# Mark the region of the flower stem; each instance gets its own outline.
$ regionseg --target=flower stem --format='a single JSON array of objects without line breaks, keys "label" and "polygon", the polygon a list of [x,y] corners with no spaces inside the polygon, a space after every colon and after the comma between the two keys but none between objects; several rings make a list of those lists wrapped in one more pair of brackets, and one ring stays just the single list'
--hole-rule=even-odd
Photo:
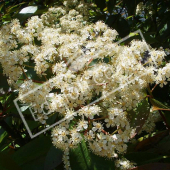
[{"label": "flower stem", "polygon": [[152,93],[158,84],[154,84],[156,85],[152,88],[151,93]]},{"label": "flower stem", "polygon": [[25,72],[22,66],[20,64],[20,69],[21,67],[22,71],[28,81],[28,77]]},{"label": "flower stem", "polygon": [[23,64],[23,66],[30,67],[30,68],[34,68],[34,66],[28,66],[30,65]]}]

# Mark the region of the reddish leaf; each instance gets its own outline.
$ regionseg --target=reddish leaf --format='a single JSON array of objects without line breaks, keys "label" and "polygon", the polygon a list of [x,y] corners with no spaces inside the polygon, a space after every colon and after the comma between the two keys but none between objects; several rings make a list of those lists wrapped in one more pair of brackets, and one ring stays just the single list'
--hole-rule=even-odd
[{"label": "reddish leaf", "polygon": [[157,134],[154,136],[146,139],[138,143],[138,144],[135,149],[135,151],[143,150],[149,148],[150,146],[155,144],[159,142],[163,137],[167,136],[169,132],[167,131],[169,130],[167,130],[162,132],[158,134]]},{"label": "reddish leaf", "polygon": [[166,163],[150,163],[152,164],[148,164],[137,167],[130,169],[131,170],[169,170],[170,168],[170,164]]}]

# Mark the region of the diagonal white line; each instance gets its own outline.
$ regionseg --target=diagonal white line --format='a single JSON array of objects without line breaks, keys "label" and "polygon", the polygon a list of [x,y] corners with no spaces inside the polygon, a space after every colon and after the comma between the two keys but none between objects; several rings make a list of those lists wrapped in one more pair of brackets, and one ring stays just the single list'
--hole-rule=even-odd
[{"label": "diagonal white line", "polygon": [[[71,117],[71,114],[69,117],[61,119],[61,120],[53,124],[48,127],[47,127],[43,130],[33,135],[23,115],[22,111],[21,111],[19,106],[17,102],[19,99],[20,98],[16,98],[14,101],[14,103],[24,124],[31,138],[33,138],[45,132],[55,126],[61,123],[67,119]],[[94,104],[102,100],[112,94],[116,92],[122,88],[123,87],[133,82],[138,78],[141,77],[147,73],[145,73],[143,74],[123,85],[122,85],[119,87],[110,92],[106,95],[99,98],[85,106],[84,107],[93,105]],[[49,83],[49,81],[46,82],[41,85],[37,87],[25,94],[20,96],[22,98],[23,98],[34,92],[39,89],[40,89],[45,85]],[[142,30],[138,30],[134,32],[132,32],[132,34],[136,34],[136,33],[140,34],[140,37],[141,35],[143,41],[145,42],[147,50],[150,51],[150,50],[141,31]],[[131,37],[130,35],[127,36],[115,43],[119,44],[124,41]],[[153,57],[152,59],[154,63],[156,67],[157,65],[155,61]],[[69,109],[68,105],[65,103],[66,110],[67,109]],[[75,113],[79,113],[78,112],[80,109],[75,112]],[[129,78],[133,75],[131,75],[127,78]]]}]

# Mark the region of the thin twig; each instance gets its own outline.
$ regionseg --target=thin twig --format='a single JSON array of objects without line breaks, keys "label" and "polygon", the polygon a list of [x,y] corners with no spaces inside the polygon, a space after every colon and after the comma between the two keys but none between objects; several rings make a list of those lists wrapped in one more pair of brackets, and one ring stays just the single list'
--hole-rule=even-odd
[{"label": "thin twig", "polygon": [[146,95],[145,98],[149,97],[150,98],[154,98],[150,95]]},{"label": "thin twig", "polygon": [[108,116],[106,116],[104,117],[95,119],[89,120],[91,121],[102,120],[108,118]]},{"label": "thin twig", "polygon": [[21,67],[22,71],[28,81],[28,77],[25,72],[22,66],[20,64],[20,69]]},{"label": "thin twig", "polygon": [[119,3],[114,6],[118,6],[124,1],[120,1]]},{"label": "thin twig", "polygon": [[30,65],[23,64],[23,66],[30,67],[30,68],[34,68],[34,66],[28,66]]},{"label": "thin twig", "polygon": [[154,84],[156,85],[152,88],[151,93],[152,93],[158,84]]},{"label": "thin twig", "polygon": [[158,110],[162,118],[165,123],[165,124],[169,131],[170,131],[170,127],[167,122],[165,117],[161,111],[159,110]]},{"label": "thin twig", "polygon": [[143,64],[143,66],[144,66],[149,63],[150,63],[150,61]]},{"label": "thin twig", "polygon": [[46,81],[48,81],[47,77],[46,76],[45,74],[44,76]]},{"label": "thin twig", "polygon": [[119,128],[118,129],[114,131],[111,135],[112,135],[118,132]]},{"label": "thin twig", "polygon": [[158,108],[155,110],[159,110],[162,111],[160,110],[170,111],[170,109]]},{"label": "thin twig", "polygon": [[[30,79],[31,80],[33,81],[31,82],[39,83],[43,84],[44,82],[45,81],[41,81]],[[24,81],[24,79],[17,79],[20,80]]]},{"label": "thin twig", "polygon": [[101,130],[101,133],[102,131],[105,135],[109,135],[107,134],[109,133],[104,130]]}]

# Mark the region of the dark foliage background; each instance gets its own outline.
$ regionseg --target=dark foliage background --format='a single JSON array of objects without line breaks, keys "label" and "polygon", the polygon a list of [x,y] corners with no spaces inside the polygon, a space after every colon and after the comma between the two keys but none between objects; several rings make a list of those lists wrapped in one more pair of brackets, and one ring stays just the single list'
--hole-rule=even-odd
[{"label": "dark foliage background", "polygon": [[[54,147],[51,142],[50,132],[49,132],[31,140],[12,101],[16,98],[17,94],[8,86],[6,78],[2,73],[2,69],[0,65],[0,146],[0,170],[50,170],[54,169],[59,170],[63,170],[62,156],[62,152]],[[90,18],[91,22],[102,20],[114,29],[118,31],[120,39],[139,29],[141,30],[147,43],[156,48],[162,47],[165,49],[170,47],[170,0],[88,0],[85,1],[89,3],[95,3],[97,6],[90,10]],[[137,169],[143,170],[170,169],[170,138],[169,134],[170,126],[170,111],[161,111],[163,121],[157,122],[155,131],[151,134],[143,133],[134,137],[139,141],[134,144],[129,144],[129,148],[128,153],[124,156],[128,159],[137,163]],[[30,1],[18,0],[0,0],[0,25],[10,22],[14,18],[18,18],[21,22],[24,25],[29,17],[36,15],[40,15],[48,10],[48,8],[54,5],[61,5],[62,0],[57,1],[53,0],[34,0]],[[108,160],[98,157],[90,152],[87,147],[84,141],[79,146],[79,147],[71,152],[71,165],[73,170],[84,170],[88,169],[105,170],[114,170],[114,161]],[[168,83],[164,88],[156,87],[152,94],[155,101],[150,101],[150,105],[154,105],[163,108],[170,108],[170,84]],[[38,10],[34,13],[30,14],[18,14],[23,8],[29,6],[37,6]],[[142,13],[137,13],[137,5],[141,2],[143,2],[144,6]],[[170,61],[170,56],[167,54],[166,60]],[[140,39],[139,34],[132,38]],[[124,42],[127,44],[130,42],[131,38]]]}]

